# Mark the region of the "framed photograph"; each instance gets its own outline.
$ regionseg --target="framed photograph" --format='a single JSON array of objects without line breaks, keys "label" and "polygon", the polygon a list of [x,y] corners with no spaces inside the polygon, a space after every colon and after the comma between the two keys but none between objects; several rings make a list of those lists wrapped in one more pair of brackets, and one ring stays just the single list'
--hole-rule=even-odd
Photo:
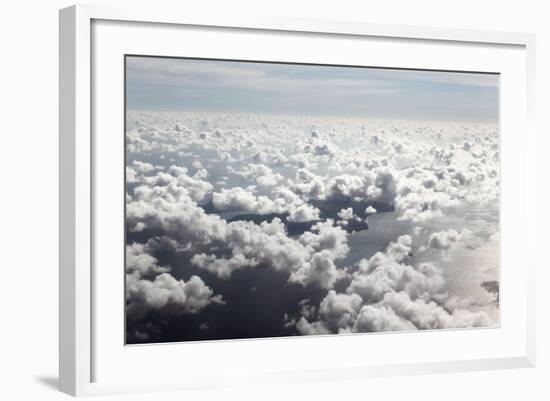
[{"label": "framed photograph", "polygon": [[150,9],[114,9],[102,6],[74,6],[60,11],[60,390],[73,395],[204,388],[219,386],[348,378],[535,366],[533,257],[529,233],[534,232],[534,134],[530,127],[534,84],[534,37],[528,34],[377,25],[367,23],[278,19],[233,20]]}]

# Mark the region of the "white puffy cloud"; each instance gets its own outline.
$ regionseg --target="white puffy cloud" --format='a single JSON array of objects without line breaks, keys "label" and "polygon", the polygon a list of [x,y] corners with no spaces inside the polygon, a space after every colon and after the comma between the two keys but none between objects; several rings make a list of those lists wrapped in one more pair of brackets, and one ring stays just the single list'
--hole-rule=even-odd
[{"label": "white puffy cloud", "polygon": [[[135,197],[127,204],[127,220],[129,229],[140,230],[160,231],[182,246],[192,243],[195,250],[207,249],[209,244],[216,243],[228,252],[230,256],[218,256],[199,251],[190,261],[196,266],[227,279],[235,269],[253,267],[262,263],[280,271],[296,272],[291,281],[299,284],[329,287],[342,275],[334,265],[334,260],[345,256],[348,250],[346,243],[346,233],[329,222],[315,225],[313,231],[296,239],[288,237],[283,223],[278,219],[260,224],[243,221],[229,223],[216,215],[205,213],[195,200],[202,197],[197,190],[203,187],[199,180],[187,177],[185,169],[172,167],[169,174],[161,172],[154,176],[145,178],[144,183],[135,189]],[[213,194],[213,202],[216,208],[224,210],[241,209],[265,213],[290,209],[294,218],[317,218],[318,211],[312,208],[308,209],[292,191],[281,188],[276,203],[265,197],[258,197],[239,187]],[[181,179],[194,185],[191,189],[177,185]]]},{"label": "white puffy cloud", "polygon": [[299,237],[299,242],[302,244],[315,250],[328,250],[338,259],[346,256],[349,250],[347,242],[347,233],[339,227],[335,226],[332,220],[328,219],[327,221],[317,223],[312,227],[311,231],[307,231]]},{"label": "white puffy cloud", "polygon": [[260,186],[265,187],[272,187],[278,184],[283,178],[282,174],[274,173],[272,169],[262,164],[249,164],[240,170],[239,174],[249,180],[254,182]]},{"label": "white puffy cloud", "polygon": [[411,241],[409,236],[402,236],[397,241],[390,244],[385,253],[378,252],[369,259],[361,261],[348,288],[348,293],[355,293],[360,295],[366,302],[373,303],[380,301],[389,292],[405,291],[415,298],[428,298],[441,292],[445,282],[441,270],[431,263],[421,263],[415,266],[405,263],[409,257]]},{"label": "white puffy cloud", "polygon": [[370,332],[391,331],[412,330],[416,330],[416,326],[411,322],[398,316],[393,309],[383,306],[365,305],[360,311],[353,325],[353,332]]},{"label": "white puffy cloud", "polygon": [[325,199],[326,195],[326,185],[322,177],[315,174],[304,168],[300,168],[296,173],[296,179],[292,181],[290,185],[292,189],[298,194],[313,198],[314,199]]},{"label": "white puffy cloud", "polygon": [[356,294],[337,294],[334,290],[330,290],[320,304],[319,313],[322,318],[323,323],[332,331],[335,332],[349,328],[355,320],[363,302],[362,298]]},{"label": "white puffy cloud", "polygon": [[134,274],[139,278],[156,274],[167,272],[171,269],[158,265],[157,259],[150,255],[147,251],[145,245],[137,243],[135,243],[126,246],[126,270],[127,274]]},{"label": "white puffy cloud", "polygon": [[258,225],[251,222],[237,221],[227,224],[223,241],[227,249],[231,251],[231,257],[218,257],[214,255],[198,254],[193,257],[191,261],[194,265],[217,275],[221,278],[229,278],[232,272],[240,268],[255,267],[260,264],[264,264],[278,271],[285,271],[289,273],[289,282],[304,285],[315,285],[324,288],[331,288],[338,279],[344,277],[344,272],[337,268],[333,261],[345,257],[348,251],[346,231],[334,226],[332,221],[316,224],[312,227],[313,232],[307,231],[296,240],[287,236],[285,227],[280,219],[276,218],[271,222],[264,222]]},{"label": "white puffy cloud", "polygon": [[163,198],[167,201],[177,201],[187,197],[195,201],[202,201],[213,188],[211,184],[198,178],[188,176],[186,168],[172,165],[169,169],[169,173],[159,172],[155,175],[142,177],[138,185],[134,190],[134,199],[149,201],[155,198]]},{"label": "white puffy cloud", "polygon": [[340,210],[341,211],[337,214],[340,219],[345,220],[351,220],[356,218],[357,216],[354,215],[353,210],[350,206],[349,208],[345,208]]},{"label": "white puffy cloud", "polygon": [[447,208],[460,205],[457,199],[445,192],[438,192],[431,188],[426,188],[422,185],[416,182],[408,181],[407,185],[400,187],[398,196],[395,200],[395,206],[400,215],[400,220],[409,220],[415,222],[423,222],[437,217],[441,217],[445,208]]},{"label": "white puffy cloud", "polygon": [[301,153],[297,153],[290,155],[288,158],[288,162],[294,164],[298,167],[307,169],[307,168],[311,167],[314,162],[310,160],[307,154]]},{"label": "white puffy cloud", "polygon": [[474,327],[487,326],[491,324],[491,320],[488,314],[482,311],[478,312],[472,312],[467,310],[459,309],[450,313],[440,305],[433,301],[421,299],[413,299],[405,292],[399,292],[395,293],[389,293],[385,295],[383,300],[374,307],[383,308],[391,311],[402,319],[411,323],[418,329],[433,329]]},{"label": "white puffy cloud", "polygon": [[328,181],[327,196],[329,197],[344,198],[366,198],[368,195],[369,188],[373,187],[375,177],[370,172],[367,176],[362,176],[347,174],[340,175],[332,178]]},{"label": "white puffy cloud", "polygon": [[410,263],[410,254],[412,243],[411,236],[401,236],[396,241],[389,244],[385,252],[379,252],[368,259],[364,259],[359,263],[345,294],[339,294],[331,290],[320,304],[317,313],[302,315],[295,328],[302,334],[318,333],[360,332],[475,327],[491,325],[495,320],[484,310],[473,307],[472,301],[461,302],[455,297],[449,297],[446,288],[446,282],[441,269],[432,262]]},{"label": "white puffy cloud", "polygon": [[134,160],[131,165],[126,167],[126,183],[135,183],[140,181],[143,174],[151,172],[155,170],[155,168],[152,164],[145,162]]},{"label": "white puffy cloud", "polygon": [[318,220],[320,211],[317,208],[306,203],[292,191],[285,187],[276,188],[273,192],[273,196],[269,197],[264,195],[256,195],[249,190],[238,187],[234,187],[230,189],[222,188],[220,192],[214,192],[212,200],[215,208],[219,211],[240,211],[259,214],[282,213],[288,213],[288,220],[292,222],[301,222]]},{"label": "white puffy cloud", "polygon": [[130,230],[141,224],[144,229],[161,232],[182,244],[189,242],[198,243],[209,243],[215,240],[224,239],[226,225],[225,221],[216,215],[209,215],[192,200],[186,190],[181,188],[176,191],[166,187],[159,187],[154,188],[137,187],[135,197],[126,207],[126,217],[127,225]]},{"label": "white puffy cloud", "polygon": [[453,229],[450,230],[434,233],[431,234],[428,241],[428,247],[432,249],[445,251],[450,249],[456,246],[462,242],[471,239],[472,233],[468,229],[464,229],[460,232]]},{"label": "white puffy cloud", "polygon": [[130,313],[137,308],[141,314],[148,309],[162,309],[168,306],[174,307],[176,311],[183,313],[196,313],[207,306],[212,303],[223,303],[221,296],[214,296],[212,290],[197,276],[192,276],[187,282],[175,279],[170,273],[161,273],[152,280],[141,279],[136,281],[127,283],[127,295],[128,309]]},{"label": "white puffy cloud", "polygon": [[288,217],[288,221],[293,222],[305,222],[319,220],[320,216],[320,212],[319,209],[308,204],[304,204],[295,207],[291,210]]},{"label": "white puffy cloud", "polygon": [[[361,122],[329,120],[321,125],[306,118],[241,115],[186,113],[163,114],[131,112],[128,118],[128,149],[130,153],[150,154],[154,151],[165,153],[196,154],[195,146],[216,154],[220,161],[230,165],[233,161],[255,160],[239,170],[257,184],[270,186],[289,173],[273,169],[288,163],[306,170],[314,179],[298,179],[290,185],[299,194],[306,194],[316,199],[331,196],[343,196],[374,199],[389,203],[398,203],[395,198],[401,198],[399,210],[406,220],[423,221],[443,215],[447,204],[464,201],[487,204],[498,199],[498,131],[490,125],[399,122]],[[322,158],[331,156],[330,168],[337,166],[346,173],[332,175],[324,173]],[[408,185],[419,197],[396,192],[396,187]],[[433,190],[425,193],[421,188]]]},{"label": "white puffy cloud", "polygon": [[377,211],[373,206],[369,205],[365,210],[365,214],[368,215],[376,214],[377,212]]},{"label": "white puffy cloud", "polygon": [[335,256],[328,250],[322,250],[312,255],[310,260],[296,270],[292,272],[289,278],[289,282],[305,285],[313,284],[326,289],[332,288],[336,281],[344,276],[345,272],[338,269],[334,263]]},{"label": "white puffy cloud", "polygon": [[218,258],[214,255],[208,255],[204,253],[196,254],[192,257],[191,262],[194,265],[217,275],[218,277],[226,279],[236,270],[248,267],[256,266],[259,262],[252,259],[248,259],[241,253],[234,254],[229,258]]},{"label": "white puffy cloud", "polygon": [[[237,269],[255,268],[260,265],[288,273],[289,282],[299,285],[320,287],[329,291],[319,305],[301,308],[301,315],[288,318],[300,333],[399,330],[486,325],[494,321],[494,317],[488,319],[477,295],[473,300],[447,293],[448,265],[420,258],[462,249],[469,241],[467,232],[448,230],[433,233],[427,239],[428,225],[423,230],[420,224],[470,206],[495,208],[499,194],[498,129],[489,125],[369,121],[311,120],[307,118],[203,113],[152,113],[130,112],[128,119],[127,148],[132,160],[143,160],[127,166],[127,182],[132,184],[127,195],[127,223],[129,232],[137,238],[150,237],[146,244],[128,244],[130,282],[139,284],[134,288],[133,306],[147,299],[164,309],[178,306],[189,313],[193,308],[182,306],[183,294],[190,299],[181,281],[167,277],[169,267],[159,265],[154,252],[195,252],[190,260],[194,266],[228,280]],[[290,238],[281,220],[258,224],[242,221],[229,222],[214,214],[205,213],[198,205],[210,199],[218,211],[240,211],[259,214],[285,213],[289,222],[318,221],[321,215],[313,200],[350,199],[356,201],[377,201],[394,207],[399,219],[417,223],[413,241],[425,241],[425,253],[413,252],[412,237],[403,236],[389,244],[385,251],[364,259],[355,266],[340,266],[350,251],[346,232],[332,221],[319,222],[301,236]],[[494,265],[486,264],[493,270],[474,279],[488,298],[482,302],[494,302],[495,294],[483,290],[480,283],[494,279]],[[332,291],[338,281],[346,277],[350,284],[341,294]],[[347,222],[351,210],[343,209],[341,219]],[[230,188],[244,179],[248,188]],[[364,211],[368,215],[378,212],[371,206]]]},{"label": "white puffy cloud", "polygon": [[356,167],[353,173],[344,173],[333,176],[322,177],[306,169],[298,169],[295,180],[291,181],[290,187],[297,193],[318,200],[331,199],[341,199],[364,200],[378,201],[393,205],[396,195],[396,172],[385,166],[380,165],[372,168],[367,168],[363,165],[358,174]]},{"label": "white puffy cloud", "polygon": [[[307,203],[291,189],[283,186],[280,186],[273,190],[273,196],[283,205],[282,207],[288,214],[288,221],[295,222],[304,222],[318,220],[320,217],[320,213],[319,209]],[[281,202],[282,198],[283,202]]]},{"label": "white puffy cloud", "polygon": [[251,212],[260,214],[281,213],[284,211],[284,202],[281,200],[272,200],[266,196],[257,196],[245,189],[239,187],[235,187],[230,189],[223,189],[219,192],[214,192],[212,200],[215,208],[219,211],[240,211]]},{"label": "white puffy cloud", "polygon": [[312,155],[321,157],[326,156],[331,157],[337,152],[337,148],[329,141],[323,138],[319,138],[318,133],[317,136],[312,136],[308,142],[303,146],[302,151],[305,153],[311,153]]},{"label": "white puffy cloud", "polygon": [[169,272],[170,268],[166,266],[159,266],[157,259],[148,252],[151,245],[157,249],[162,246],[162,238],[158,241],[150,241],[146,244],[134,243],[126,247],[126,289],[127,311],[133,317],[140,316],[152,309],[162,309],[168,306],[172,307],[174,311],[184,313],[195,313],[212,303],[224,303],[220,295],[214,296],[212,290],[197,276],[192,276],[187,282],[175,279]]},{"label": "white puffy cloud", "polygon": [[152,164],[145,162],[137,160],[132,161],[132,168],[138,172],[141,173],[146,173],[151,172],[155,170],[155,168]]}]

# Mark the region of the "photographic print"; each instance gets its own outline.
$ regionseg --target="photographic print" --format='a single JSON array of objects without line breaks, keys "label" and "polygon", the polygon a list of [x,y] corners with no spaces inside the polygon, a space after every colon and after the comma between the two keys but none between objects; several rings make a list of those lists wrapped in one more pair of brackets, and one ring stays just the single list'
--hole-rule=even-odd
[{"label": "photographic print", "polygon": [[416,70],[367,67],[139,56],[125,56],[125,303],[127,344],[425,330],[499,327],[499,185],[499,75],[490,73]]}]

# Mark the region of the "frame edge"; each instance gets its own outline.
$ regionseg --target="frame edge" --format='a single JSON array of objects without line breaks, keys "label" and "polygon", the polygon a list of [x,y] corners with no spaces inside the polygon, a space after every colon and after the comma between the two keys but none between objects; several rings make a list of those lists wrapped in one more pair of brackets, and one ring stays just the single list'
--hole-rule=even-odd
[{"label": "frame edge", "polygon": [[75,188],[75,126],[76,104],[75,100],[76,50],[75,30],[76,26],[76,6],[72,6],[59,11],[59,390],[68,394],[76,395],[76,352],[75,345],[76,335],[75,324],[76,306],[75,301],[76,295],[74,283],[75,277]]},{"label": "frame edge", "polygon": [[75,5],[59,10],[59,270],[59,390],[73,396],[84,395],[91,382],[91,318],[90,303],[91,244],[90,225],[91,221],[90,178],[91,166],[90,159],[90,20],[85,8]]},{"label": "frame edge", "polygon": [[[534,33],[524,34],[524,42],[526,54],[526,128],[529,156],[527,170],[534,173],[530,178],[527,184],[527,188],[531,188],[532,195],[535,200],[535,206],[529,211],[530,231],[537,233],[536,212],[538,208],[537,200],[537,133],[535,128],[536,108],[536,36]],[[536,256],[527,266],[528,273],[527,278],[528,295],[527,302],[527,329],[526,338],[527,340],[525,357],[531,367],[536,367],[536,279],[538,264],[537,251],[534,240],[530,245],[531,254]]]},{"label": "frame edge", "polygon": [[[156,13],[148,15],[139,10],[134,11],[111,6],[73,5],[59,11],[59,230],[59,390],[74,396],[97,394],[105,394],[101,389],[103,385],[93,384],[92,372],[91,297],[90,285],[91,281],[91,208],[90,107],[91,50],[90,25],[92,19],[104,19],[161,23],[168,23],[260,29],[289,30],[319,33],[336,33],[351,35],[367,35],[412,38],[425,38],[434,40],[496,43],[500,42],[525,46],[527,57],[527,131],[534,163],[536,150],[536,133],[534,129],[535,63],[535,35],[527,33],[495,32],[430,27],[400,26],[363,23],[354,20],[346,29],[343,21],[329,21],[273,19],[260,19],[257,23],[250,20],[221,23],[217,20],[207,25],[202,17],[193,17],[186,23],[180,14]],[[500,360],[497,368],[493,361],[482,362],[476,360],[476,367],[459,364],[448,370],[433,367],[442,372],[452,372],[534,367],[536,362],[535,341],[535,292],[529,294],[526,354],[519,357]],[[537,266],[536,259],[530,263],[528,285],[534,292],[536,285],[534,274]],[[425,368],[423,374],[438,373]],[[322,26],[327,22],[330,30]],[[295,27],[303,24],[301,30]]]}]

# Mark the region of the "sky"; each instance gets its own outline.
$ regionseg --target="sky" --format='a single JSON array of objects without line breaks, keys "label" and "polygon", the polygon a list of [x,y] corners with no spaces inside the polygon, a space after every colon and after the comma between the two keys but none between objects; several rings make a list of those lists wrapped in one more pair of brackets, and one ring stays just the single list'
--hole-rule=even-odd
[{"label": "sky", "polygon": [[226,112],[304,115],[343,116],[391,119],[432,120],[497,123],[499,110],[499,76],[495,74],[386,69],[359,67],[285,64],[275,63],[126,56],[126,101],[128,110]]}]

